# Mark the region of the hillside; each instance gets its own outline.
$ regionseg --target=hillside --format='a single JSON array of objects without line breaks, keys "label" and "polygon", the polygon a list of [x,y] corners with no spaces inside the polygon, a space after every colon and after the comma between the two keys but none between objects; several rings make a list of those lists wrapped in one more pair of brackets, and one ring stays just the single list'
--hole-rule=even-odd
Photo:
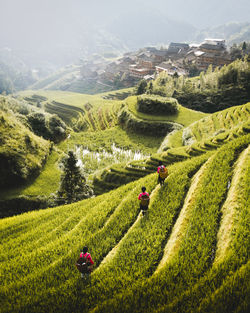
[{"label": "hillside", "polygon": [[16,118],[12,111],[8,110],[8,105],[6,100],[2,98],[0,100],[0,140],[1,144],[0,151],[0,171],[1,180],[0,185],[1,189],[4,188],[20,184],[24,184],[28,179],[36,177],[41,171],[50,152],[51,143],[35,135]]},{"label": "hillside", "polygon": [[[126,90],[92,96],[73,93],[40,90],[21,92],[16,100],[5,96],[2,106],[9,101],[3,112],[4,120],[8,122],[6,130],[16,138],[16,143],[11,141],[8,151],[18,143],[26,142],[20,136],[31,132],[19,121],[26,121],[20,110],[25,108],[56,113],[68,124],[68,138],[55,143],[41,174],[30,183],[17,188],[7,188],[1,196],[9,210],[13,209],[11,199],[20,203],[19,196],[48,197],[57,190],[60,177],[60,164],[62,156],[70,149],[74,150],[88,178],[88,183],[92,182],[98,196],[71,204],[22,214],[0,220],[1,250],[0,255],[2,284],[0,288],[1,308],[3,313],[62,312],[122,312],[126,313],[169,312],[202,312],[220,313],[247,312],[250,307],[249,294],[249,189],[250,127],[249,123],[250,103],[233,107],[211,114],[202,113],[185,108],[172,98],[146,97],[145,107],[138,107],[138,99],[133,96],[121,101]],[[75,262],[83,245],[87,245],[95,262],[95,267],[91,277],[91,285],[84,284],[75,266]],[[175,125],[176,129],[166,136],[140,132],[141,127],[148,129],[148,124]],[[146,186],[151,198],[148,212],[144,217],[139,209],[138,198],[142,186]],[[159,160],[168,166],[169,175],[163,187],[158,186],[156,170]],[[163,104],[173,113],[149,114],[148,99],[160,101],[155,104]],[[132,127],[123,130],[119,116],[125,109]],[[40,146],[44,143],[49,151],[49,143],[39,137]],[[39,148],[36,157],[45,150]],[[29,151],[22,150],[29,157]]]},{"label": "hillside", "polygon": [[[249,149],[250,135],[243,135],[219,148],[197,157],[169,166],[169,175],[162,189],[157,184],[157,174],[152,174],[98,197],[65,206],[25,214],[0,220],[1,234],[1,272],[2,278],[1,295],[3,312],[171,312],[247,312],[249,308],[249,231],[248,227],[249,213]],[[74,264],[81,248],[85,244],[89,246],[95,265],[90,287],[85,285],[81,280]],[[139,213],[137,196],[143,184],[152,195],[148,215],[144,217]],[[22,256],[18,262],[10,262],[18,253]]]},{"label": "hillside", "polygon": [[229,47],[230,46],[235,43],[240,43],[244,41],[249,41],[250,39],[250,24],[247,22],[243,23],[237,22],[231,22],[223,25],[208,28],[201,31],[196,35],[195,40],[199,42],[200,41],[205,39],[206,38],[219,38],[223,37],[228,43]]},{"label": "hillside", "polygon": [[[127,102],[130,110],[137,119],[134,108],[136,98],[132,97],[125,100],[121,100],[131,91],[126,89],[117,91],[93,96],[74,93],[54,91],[26,91],[19,94],[19,101],[25,101],[25,105],[32,109],[44,110],[49,114],[53,113],[58,115],[70,128],[70,133],[67,139],[56,144],[51,154],[48,158],[45,166],[41,174],[33,181],[29,184],[15,188],[11,188],[0,193],[0,199],[14,199],[22,195],[27,196],[38,197],[41,195],[48,197],[58,189],[61,171],[59,167],[60,161],[64,153],[70,149],[74,150],[81,163],[89,184],[94,185],[96,193],[99,193],[121,185],[122,183],[131,181],[131,174],[136,173],[145,176],[145,171],[141,170],[131,169],[130,174],[124,171],[123,180],[118,174],[116,178],[101,180],[98,177],[103,171],[109,175],[112,174],[106,168],[112,164],[122,170],[131,161],[137,161],[149,157],[152,153],[156,153],[161,143],[165,136],[167,129],[163,133],[157,137],[149,131],[144,133],[138,132],[137,127],[133,133],[131,128],[128,132],[120,127],[118,120],[118,116],[122,106],[127,107]],[[179,106],[179,113],[171,117],[165,116],[163,122],[167,125],[178,125],[178,129],[184,125],[189,125],[207,114],[196,112]],[[138,116],[143,127],[148,127],[147,122],[150,118],[144,114],[146,116]],[[151,116],[151,125],[163,118],[159,116]],[[12,110],[16,109],[14,100],[13,99]],[[97,187],[103,183],[101,190]]]},{"label": "hillside", "polygon": [[[225,143],[243,134],[248,134],[250,127],[249,120],[250,102],[245,105],[234,107],[209,115],[199,112],[189,110],[179,105],[179,113],[171,117],[172,121],[182,123],[189,126],[179,129],[177,128],[169,133],[163,140],[156,154],[152,153],[150,157],[138,162],[134,161],[123,164],[113,164],[101,172],[95,174],[93,182],[95,192],[99,194],[117,187],[124,183],[135,180],[146,175],[155,170],[159,161],[163,161],[166,164],[172,164],[173,162],[185,160],[196,155],[200,155],[210,150],[213,150]],[[135,110],[135,98],[127,98],[127,109],[131,114],[147,120],[149,116]],[[151,116],[151,119],[156,123],[163,120],[164,116]],[[199,121],[192,123],[196,118]],[[165,116],[167,121],[170,116]]]}]

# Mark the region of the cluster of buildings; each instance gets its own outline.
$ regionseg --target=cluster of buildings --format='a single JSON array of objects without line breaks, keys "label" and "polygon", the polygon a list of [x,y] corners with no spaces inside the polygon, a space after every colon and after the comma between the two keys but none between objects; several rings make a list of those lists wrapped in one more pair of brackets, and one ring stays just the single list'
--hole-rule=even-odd
[{"label": "cluster of buildings", "polygon": [[184,43],[170,43],[169,47],[165,49],[158,49],[154,47],[148,47],[138,50],[140,51],[126,53],[120,58],[110,63],[106,64],[98,60],[89,65],[85,64],[82,68],[81,74],[83,78],[86,77],[98,80],[101,83],[113,84],[118,81],[122,82],[123,87],[130,86],[136,81],[142,79],[148,80],[154,78],[155,74],[158,74],[163,71],[170,75],[189,75],[189,69],[195,66],[198,71],[205,71],[211,63],[214,68],[219,67],[232,62],[231,58],[226,46],[225,40],[221,39],[207,39],[199,45],[191,45]]}]

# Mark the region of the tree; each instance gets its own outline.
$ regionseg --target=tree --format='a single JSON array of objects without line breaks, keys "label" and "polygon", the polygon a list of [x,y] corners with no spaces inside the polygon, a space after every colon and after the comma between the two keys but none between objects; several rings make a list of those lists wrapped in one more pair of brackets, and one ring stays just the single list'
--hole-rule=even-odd
[{"label": "tree", "polygon": [[142,79],[139,83],[136,88],[136,95],[139,95],[145,93],[147,88],[147,84],[146,80]]},{"label": "tree", "polygon": [[47,122],[50,134],[50,138],[49,139],[53,140],[55,142],[59,142],[64,139],[66,138],[67,132],[66,134],[67,127],[65,123],[56,115],[52,115]]},{"label": "tree", "polygon": [[149,94],[152,94],[153,92],[153,83],[154,82],[150,81],[148,89],[149,90]]},{"label": "tree", "polygon": [[92,189],[86,184],[86,180],[77,163],[77,159],[73,151],[69,151],[67,157],[62,161],[63,165],[63,173],[61,176],[61,180],[60,187],[58,191],[58,203],[71,203],[82,199],[92,197],[93,193]]},{"label": "tree", "polygon": [[247,45],[245,41],[244,41],[242,45],[242,49],[243,57],[246,53],[247,49]]}]

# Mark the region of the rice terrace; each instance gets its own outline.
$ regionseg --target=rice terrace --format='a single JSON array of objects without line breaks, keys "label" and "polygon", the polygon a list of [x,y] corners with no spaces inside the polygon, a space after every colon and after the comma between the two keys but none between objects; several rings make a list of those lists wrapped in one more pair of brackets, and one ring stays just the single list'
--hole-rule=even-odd
[{"label": "rice terrace", "polygon": [[[76,92],[57,87],[72,73],[70,67],[13,93],[0,93],[0,278],[0,313],[197,313],[246,313],[250,311],[250,128],[250,54],[220,68],[211,68],[193,77],[170,75],[163,72],[144,84],[144,91],[139,93],[141,81],[133,87],[119,88],[90,94],[80,92],[76,83]],[[76,263],[86,246],[94,262],[92,274],[79,273]],[[143,212],[138,199],[144,185],[150,197],[149,205]],[[167,168],[168,174],[163,184],[159,183],[161,163]],[[73,167],[78,181],[74,184],[69,172]]]}]

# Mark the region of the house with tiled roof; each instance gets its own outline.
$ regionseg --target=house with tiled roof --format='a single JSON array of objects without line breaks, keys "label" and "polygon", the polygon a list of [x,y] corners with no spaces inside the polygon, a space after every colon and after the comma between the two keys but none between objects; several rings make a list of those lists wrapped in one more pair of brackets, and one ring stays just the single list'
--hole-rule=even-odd
[{"label": "house with tiled roof", "polygon": [[200,44],[198,48],[195,52],[196,58],[196,64],[199,69],[203,70],[207,69],[210,64],[214,67],[220,67],[227,64],[231,63],[231,59],[229,54],[227,51],[225,41],[224,39],[205,39],[205,41]]},{"label": "house with tiled roof", "polygon": [[168,54],[175,54],[186,53],[189,49],[189,44],[183,43],[175,43],[171,42],[168,48]]},{"label": "house with tiled roof", "polygon": [[154,58],[156,64],[157,62],[158,64],[166,60],[167,59],[167,55],[168,53],[166,49],[157,50],[157,49],[151,53],[151,57]]}]

